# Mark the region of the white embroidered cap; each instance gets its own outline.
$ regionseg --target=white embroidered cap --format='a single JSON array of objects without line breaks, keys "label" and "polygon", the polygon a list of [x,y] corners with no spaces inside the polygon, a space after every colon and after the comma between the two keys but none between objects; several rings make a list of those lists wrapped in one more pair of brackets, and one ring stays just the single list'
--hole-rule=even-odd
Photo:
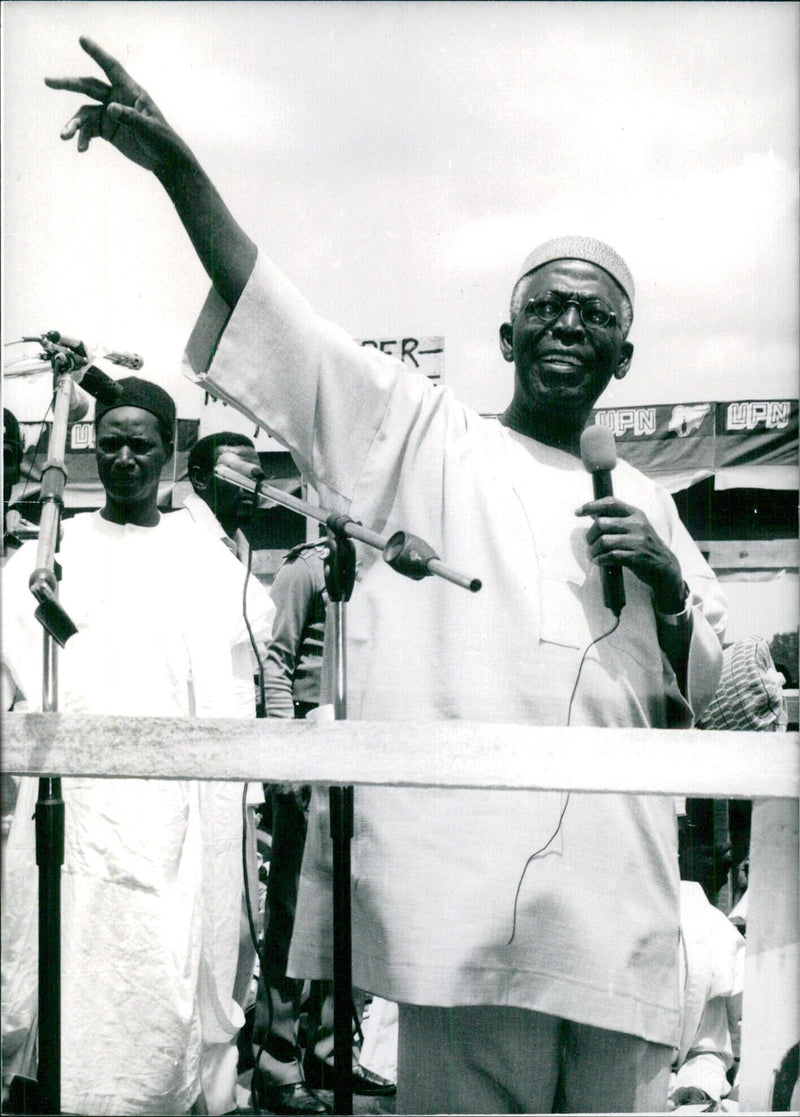
[{"label": "white embroidered cap", "polygon": [[546,241],[533,250],[525,260],[519,272],[517,281],[531,272],[547,263],[562,259],[580,259],[594,264],[607,271],[623,290],[633,306],[635,289],[632,276],[627,266],[620,256],[607,244],[594,238],[582,236],[563,236]]}]

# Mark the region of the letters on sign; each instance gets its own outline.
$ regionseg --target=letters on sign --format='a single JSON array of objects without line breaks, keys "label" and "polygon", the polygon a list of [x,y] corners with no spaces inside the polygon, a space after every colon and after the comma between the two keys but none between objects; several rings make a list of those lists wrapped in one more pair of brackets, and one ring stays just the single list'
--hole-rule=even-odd
[{"label": "letters on sign", "polygon": [[762,425],[767,429],[783,429],[789,425],[790,417],[790,401],[774,400],[756,401],[733,402],[728,405],[726,416],[726,431],[751,431]]},{"label": "letters on sign", "polygon": [[360,344],[366,347],[372,347],[398,359],[415,371],[419,371],[436,383],[441,379],[444,366],[444,339],[440,337],[416,338],[412,337],[388,339],[361,339]]},{"label": "letters on sign", "polygon": [[654,435],[656,431],[656,407],[639,407],[637,408],[621,408],[603,411],[596,411],[595,416],[596,422],[611,429],[614,436],[618,438],[629,432],[637,437]]}]

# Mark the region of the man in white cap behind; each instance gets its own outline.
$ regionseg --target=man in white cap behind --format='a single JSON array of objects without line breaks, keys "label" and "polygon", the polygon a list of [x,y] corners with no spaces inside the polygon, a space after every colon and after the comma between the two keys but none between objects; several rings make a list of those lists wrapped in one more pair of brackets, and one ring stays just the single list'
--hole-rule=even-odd
[{"label": "man in white cap behind", "polygon": [[[361,552],[359,578],[349,612],[349,717],[433,722],[452,718],[537,725],[689,726],[710,698],[718,676],[724,607],[713,575],[681,524],[669,495],[622,462],[615,472],[616,495],[596,503],[578,452],[580,434],[596,401],[612,378],[627,375],[634,349],[627,339],[635,290],[627,267],[611,248],[588,238],[568,238],[543,245],[522,266],[500,337],[502,356],[516,366],[513,399],[500,421],[487,421],[386,355],[361,347],[317,314],[238,227],[195,158],[152,102],[115,60],[87,39],[82,46],[107,74],[108,86],[94,79],[48,79],[51,86],[82,93],[100,104],[84,105],[61,133],[84,150],[98,135],[159,176],[215,285],[186,353],[199,380],[212,394],[234,402],[288,446],[323,501],[386,534],[402,526],[419,533],[454,566],[480,573],[484,589],[471,597],[436,579],[413,586],[401,582],[373,552]],[[672,1048],[678,1039],[678,863],[673,802],[662,796],[358,788],[352,861],[355,983],[400,1005],[397,1112],[652,1111],[665,1108]],[[298,975],[331,976],[327,797],[314,794],[290,966]],[[618,622],[604,604],[600,566],[621,564],[627,603]]]}]

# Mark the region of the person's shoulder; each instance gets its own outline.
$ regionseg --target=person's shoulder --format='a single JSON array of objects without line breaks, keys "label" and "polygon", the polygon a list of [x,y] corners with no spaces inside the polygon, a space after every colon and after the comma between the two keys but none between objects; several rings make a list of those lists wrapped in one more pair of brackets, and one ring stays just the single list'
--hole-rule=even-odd
[{"label": "person's shoulder", "polygon": [[203,525],[199,523],[183,508],[174,511],[162,514],[158,527],[158,535],[163,545],[177,549],[186,548],[191,551],[194,563],[201,562],[212,562],[227,568],[233,563],[232,569],[238,569],[240,565],[237,558]]},{"label": "person's shoulder", "polygon": [[186,535],[190,537],[195,536],[203,536],[207,534],[198,523],[196,519],[186,507],[176,509],[161,513],[158,529],[161,534],[175,536]]},{"label": "person's shoulder", "polygon": [[328,544],[325,539],[321,538],[317,540],[308,541],[295,547],[288,551],[282,563],[282,567],[290,566],[299,560],[308,561],[324,561],[328,553]]},{"label": "person's shoulder", "polygon": [[102,534],[108,522],[103,519],[100,510],[78,513],[63,520],[61,524],[61,544],[73,545],[92,536]]},{"label": "person's shoulder", "polygon": [[327,540],[321,539],[300,544],[289,551],[278,569],[273,584],[273,597],[276,589],[279,595],[284,588],[301,584],[321,588],[324,584],[324,567],[328,552]]}]

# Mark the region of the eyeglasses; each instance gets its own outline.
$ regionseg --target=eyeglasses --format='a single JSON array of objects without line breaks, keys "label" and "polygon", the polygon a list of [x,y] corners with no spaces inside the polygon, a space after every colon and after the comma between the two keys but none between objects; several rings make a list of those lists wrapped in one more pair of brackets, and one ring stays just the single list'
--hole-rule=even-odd
[{"label": "eyeglasses", "polygon": [[576,306],[582,323],[588,328],[605,328],[616,324],[618,316],[601,300],[593,298],[582,300],[575,298],[567,298],[555,293],[551,293],[529,301],[525,306],[525,313],[534,316],[544,323],[551,323],[559,319],[570,304]]}]

